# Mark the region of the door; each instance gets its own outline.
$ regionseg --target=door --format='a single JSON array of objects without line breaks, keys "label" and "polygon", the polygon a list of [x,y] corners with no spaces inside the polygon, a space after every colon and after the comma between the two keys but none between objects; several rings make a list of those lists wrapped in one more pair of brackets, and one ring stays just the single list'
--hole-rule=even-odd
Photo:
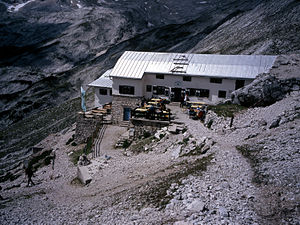
[{"label": "door", "polygon": [[181,98],[182,93],[181,95],[181,93],[182,89],[180,88],[171,88],[171,92],[173,92],[173,96],[174,95],[172,100],[176,102],[180,102]]},{"label": "door", "polygon": [[130,108],[124,108],[123,120],[125,121],[129,121],[130,120],[131,110]]},{"label": "door", "polygon": [[236,80],[235,86],[235,90],[239,89],[240,88],[244,87],[245,83],[245,80]]}]

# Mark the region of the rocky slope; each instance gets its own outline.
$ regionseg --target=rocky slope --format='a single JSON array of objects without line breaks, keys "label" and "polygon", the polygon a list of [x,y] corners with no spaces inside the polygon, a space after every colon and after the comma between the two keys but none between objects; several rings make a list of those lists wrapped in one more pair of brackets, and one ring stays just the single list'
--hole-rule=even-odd
[{"label": "rocky slope", "polygon": [[199,42],[195,47],[191,49],[192,52],[203,53],[236,54],[284,54],[299,53],[300,49],[299,45],[300,41],[299,37],[295,34],[300,32],[300,20],[299,16],[300,4],[299,0],[278,1],[271,0],[267,1],[263,1],[256,7],[250,11],[244,12],[223,24],[216,29]]},{"label": "rocky slope", "polygon": [[[267,107],[255,107],[240,112],[235,116],[233,127],[229,128],[230,118],[215,117],[210,130],[199,121],[191,120],[179,106],[170,106],[177,119],[186,124],[187,130],[184,134],[172,134],[167,131],[160,131],[156,136],[159,138],[146,145],[140,145],[139,154],[124,155],[121,150],[112,147],[125,128],[110,126],[106,131],[101,149],[102,157],[96,159],[94,179],[88,186],[81,186],[75,182],[76,168],[69,160],[69,152],[76,148],[65,144],[75,131],[71,128],[50,136],[40,144],[46,148],[56,148],[57,158],[54,171],[49,166],[39,170],[34,178],[37,185],[32,187],[25,187],[26,183],[21,177],[14,181],[3,184],[0,217],[4,224],[52,223],[59,224],[89,224],[93,223],[104,224],[283,224],[298,224],[300,218],[299,205],[299,159],[300,91],[294,91],[281,100]],[[203,143],[204,137],[214,141],[206,150],[191,155],[187,154],[196,145]],[[279,116],[280,121],[276,128],[271,126]],[[184,154],[177,154],[178,146]],[[111,159],[105,160],[104,155],[110,155]]]}]

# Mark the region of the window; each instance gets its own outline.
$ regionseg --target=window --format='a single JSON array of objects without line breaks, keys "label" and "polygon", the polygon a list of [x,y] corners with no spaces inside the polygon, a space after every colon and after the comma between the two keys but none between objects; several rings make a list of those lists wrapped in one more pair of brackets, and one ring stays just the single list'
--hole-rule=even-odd
[{"label": "window", "polygon": [[221,84],[222,83],[222,79],[220,78],[210,78],[210,83],[216,83]]},{"label": "window", "polygon": [[188,81],[189,83],[192,79],[192,77],[190,76],[183,76],[183,81]]},{"label": "window", "polygon": [[236,80],[235,89],[236,90],[245,86],[245,80]]},{"label": "window", "polygon": [[126,86],[120,85],[119,88],[119,93],[122,94],[134,95],[134,87],[132,86]]},{"label": "window", "polygon": [[207,89],[200,89],[196,91],[199,93],[199,97],[207,97],[208,99],[209,95],[209,90]]},{"label": "window", "polygon": [[163,86],[157,86],[157,95],[165,95],[165,87]]},{"label": "window", "polygon": [[107,89],[100,88],[99,90],[99,94],[102,95],[107,95]]},{"label": "window", "polygon": [[146,85],[146,92],[151,92],[152,90],[152,85]]},{"label": "window", "polygon": [[110,96],[112,96],[112,89],[110,89]]},{"label": "window", "polygon": [[193,88],[189,89],[189,95],[192,96],[196,96],[196,92],[197,90]]},{"label": "window", "polygon": [[218,95],[219,98],[226,98],[226,91],[219,90]]},{"label": "window", "polygon": [[164,79],[164,75],[162,74],[156,74],[156,79]]}]

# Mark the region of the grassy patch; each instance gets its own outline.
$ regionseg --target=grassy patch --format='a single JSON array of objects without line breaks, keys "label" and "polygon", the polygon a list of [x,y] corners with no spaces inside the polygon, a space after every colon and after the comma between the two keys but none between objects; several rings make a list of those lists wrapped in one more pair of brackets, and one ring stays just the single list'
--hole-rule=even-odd
[{"label": "grassy patch", "polygon": [[259,155],[259,153],[262,149],[262,147],[255,146],[251,146],[246,144],[244,145],[236,146],[236,148],[249,162],[252,168],[254,173],[252,178],[252,182],[257,184],[260,185],[262,184],[267,185],[268,183],[268,175],[263,173],[260,169],[260,163],[263,161],[267,161],[267,158],[261,158]]},{"label": "grassy patch", "polygon": [[170,169],[172,172],[171,174],[165,177],[160,177],[153,182],[145,186],[146,190],[141,193],[142,196],[135,196],[140,200],[138,201],[143,201],[140,207],[143,208],[143,207],[152,206],[162,209],[168,204],[172,196],[167,195],[167,191],[172,183],[176,183],[181,184],[181,180],[186,177],[190,175],[200,175],[204,171],[206,171],[208,166],[213,158],[213,153],[208,156],[196,159],[194,161],[186,160],[167,169],[166,170]]},{"label": "grassy patch", "polygon": [[77,163],[79,159],[80,156],[84,154],[88,155],[89,154],[93,151],[92,150],[93,138],[91,137],[89,137],[87,143],[85,147],[79,150],[75,151],[70,155],[71,160],[75,166],[76,164],[77,166]]},{"label": "grassy patch", "polygon": [[80,187],[84,187],[85,185],[81,183],[81,182],[78,177],[76,177],[69,183],[72,185]]},{"label": "grassy patch", "polygon": [[154,139],[155,141],[155,137],[153,136],[140,140],[133,144],[132,145],[130,148],[131,151],[135,153],[139,153],[144,151],[144,146],[147,145],[151,144]]},{"label": "grassy patch", "polygon": [[126,141],[125,139],[122,145],[122,148],[127,149],[131,144],[131,142],[130,141],[126,139]]},{"label": "grassy patch", "polygon": [[245,107],[240,105],[234,104],[229,104],[221,103],[223,104],[213,105],[208,106],[208,110],[212,110],[214,112],[219,116],[227,117],[231,117],[235,115],[235,114],[244,110],[248,108]]}]

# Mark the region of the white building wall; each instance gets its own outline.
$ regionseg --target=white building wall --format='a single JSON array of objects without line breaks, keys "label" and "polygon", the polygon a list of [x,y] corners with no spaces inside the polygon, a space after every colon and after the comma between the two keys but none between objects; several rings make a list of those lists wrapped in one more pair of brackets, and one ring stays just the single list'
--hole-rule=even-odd
[{"label": "white building wall", "polygon": [[[134,96],[141,97],[142,97],[144,93],[143,92],[143,80],[134,79],[118,78],[114,77],[113,79],[112,92],[113,95],[120,95],[119,90],[119,86],[122,85],[130,86],[134,86],[135,90],[135,92]],[[133,95],[129,95],[127,96],[131,96]],[[125,96],[124,94],[123,96]]]},{"label": "white building wall", "polygon": [[[119,85],[126,85],[135,87],[135,96],[139,97],[144,96],[147,98],[151,98],[154,92],[146,92],[146,85],[150,85],[163,86],[171,88],[178,88],[185,89],[189,88],[200,89],[209,89],[209,96],[208,100],[213,102],[217,102],[224,99],[222,98],[218,98],[219,91],[226,91],[226,98],[230,98],[231,92],[235,90],[235,85],[236,79],[227,79],[223,78],[221,83],[210,83],[210,77],[202,77],[192,76],[192,81],[183,81],[183,75],[164,75],[164,79],[157,79],[155,74],[145,74],[142,79],[143,80],[120,78],[113,78],[113,95],[119,95]],[[240,79],[245,81],[245,85],[247,85],[253,81],[250,79]]]},{"label": "white building wall", "polygon": [[[111,90],[110,88],[96,87],[95,88],[95,99],[94,104],[95,102],[95,107],[100,107],[104,105],[105,104],[112,102],[112,95],[110,95],[110,90]],[[100,93],[100,89],[106,89],[107,91],[107,95],[101,95]]]},{"label": "white building wall", "polygon": [[[193,76],[191,81],[183,81],[183,76],[177,75],[164,75],[164,79],[157,79],[155,74],[145,74],[143,78],[143,82],[144,86],[143,90],[146,98],[150,98],[152,95],[152,93],[146,91],[146,84],[151,85],[164,86],[172,88],[180,88],[184,89],[188,88],[201,89],[209,89],[210,91],[209,100],[215,102],[223,99],[218,98],[218,94],[219,90],[226,91],[226,97],[229,99],[231,92],[235,90],[235,85],[236,79],[222,79],[222,84],[216,83],[210,83],[210,77],[199,77]],[[251,80],[245,80],[245,85],[247,85],[253,81]]]}]

